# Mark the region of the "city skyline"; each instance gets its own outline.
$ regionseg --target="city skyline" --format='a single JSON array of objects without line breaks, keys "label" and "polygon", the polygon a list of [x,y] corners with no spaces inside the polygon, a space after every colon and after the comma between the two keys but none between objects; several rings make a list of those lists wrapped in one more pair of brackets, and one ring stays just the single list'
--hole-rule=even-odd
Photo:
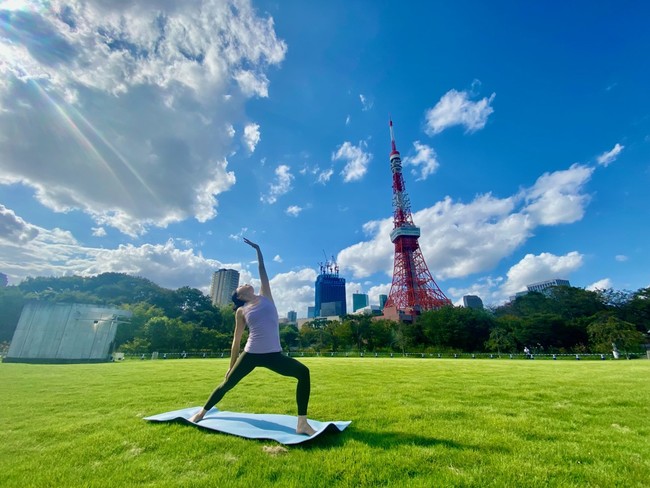
[{"label": "city skyline", "polygon": [[647,218],[650,205],[650,92],[647,87],[650,34],[645,24],[650,6],[638,2],[631,10],[611,1],[531,4],[461,0],[452,4],[424,3],[401,8],[386,2],[288,2],[239,0],[170,2],[38,1],[0,0],[0,251],[0,270],[13,286],[29,276],[95,275],[104,272],[122,272],[145,277],[166,288],[192,286],[209,295],[212,273],[221,267],[240,271],[240,282],[259,286],[255,256],[242,241],[243,235],[261,246],[280,316],[293,309],[301,315],[314,303],[314,288],[323,254],[334,257],[346,282],[348,308],[356,289],[368,294],[371,305],[390,290],[393,262],[389,118],[393,121],[414,221],[421,231],[419,246],[434,280],[455,305],[466,295],[478,295],[486,306],[503,303],[531,283],[562,278],[581,288],[633,290],[650,286]]}]

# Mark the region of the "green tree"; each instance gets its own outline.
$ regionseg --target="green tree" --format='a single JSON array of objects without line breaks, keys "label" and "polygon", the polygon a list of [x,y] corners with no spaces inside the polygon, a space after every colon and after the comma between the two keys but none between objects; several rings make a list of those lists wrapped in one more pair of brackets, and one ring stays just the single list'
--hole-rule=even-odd
[{"label": "green tree", "polygon": [[370,324],[370,340],[368,347],[370,351],[375,351],[390,348],[393,337],[393,331],[396,325],[396,322],[383,319],[373,319]]},{"label": "green tree", "polygon": [[[306,322],[300,327],[298,336],[300,347],[303,349],[308,349],[312,347],[319,351],[323,349],[323,342],[322,340],[323,332],[322,328],[316,328],[313,322]],[[321,339],[319,342],[319,337]]]},{"label": "green tree", "polygon": [[551,311],[553,307],[549,302],[547,296],[539,292],[529,292],[524,295],[518,296],[514,300],[496,308],[494,311],[496,317],[507,315],[518,317],[525,317],[537,313],[545,313]]},{"label": "green tree", "polygon": [[0,287],[0,342],[10,342],[18,324],[23,307],[26,301],[23,293],[20,288],[14,286]]},{"label": "green tree", "polygon": [[387,320],[386,325],[390,330],[390,339],[387,345],[391,351],[400,352],[404,354],[409,351],[421,350],[430,344],[424,334],[420,321],[414,322],[416,323]]},{"label": "green tree", "polygon": [[548,289],[548,305],[553,309],[546,311],[558,314],[566,320],[570,320],[592,316],[607,309],[607,306],[603,299],[603,295],[596,291],[591,291],[576,287],[566,286],[559,286]]},{"label": "green tree", "polygon": [[140,338],[135,338],[130,341],[123,344],[119,347],[119,351],[125,353],[132,354],[148,352],[151,352],[151,345],[145,338],[139,337]]},{"label": "green tree", "polygon": [[482,351],[485,343],[489,338],[490,331],[494,325],[494,318],[486,311],[469,308],[448,306],[440,309],[424,312],[418,319],[417,323],[421,328],[428,343],[438,348],[447,348],[468,351]]},{"label": "green tree", "polygon": [[219,311],[221,318],[221,324],[217,329],[222,332],[232,334],[234,330],[235,324],[235,315],[234,308],[228,304],[223,306],[219,307]]},{"label": "green tree", "polygon": [[520,327],[514,331],[514,335],[517,341],[522,347],[525,346],[538,353],[543,351],[548,352],[563,350],[573,345],[567,343],[562,339],[565,335],[566,322],[559,314],[545,313],[537,313],[523,318],[520,323]]},{"label": "green tree", "polygon": [[145,302],[141,302],[133,304],[127,304],[123,306],[124,309],[133,312],[130,321],[120,322],[116,331],[115,344],[117,348],[124,344],[131,342],[136,338],[143,339],[144,333],[144,326],[149,320],[155,317],[160,317],[164,316],[164,312],[159,308]]},{"label": "green tree", "polygon": [[645,339],[644,334],[638,331],[635,325],[629,322],[624,321],[610,314],[601,314],[590,323],[587,328],[590,340],[592,350],[603,353],[612,351],[613,348],[616,348],[624,353],[628,357],[631,352],[638,352]]},{"label": "green tree", "polygon": [[488,350],[492,351],[513,353],[523,348],[523,345],[517,342],[515,331],[521,329],[523,320],[522,318],[511,315],[504,315],[495,319],[495,325],[493,330],[500,330],[493,335],[490,331],[489,347],[486,346]]},{"label": "green tree", "polygon": [[491,329],[489,337],[485,344],[485,348],[489,351],[496,352],[500,355],[502,352],[511,353],[516,352],[517,349],[516,340],[512,331],[505,327],[497,326]]},{"label": "green tree", "polygon": [[192,337],[192,332],[194,327],[192,324],[184,323],[178,319],[171,319],[167,317],[153,317],[147,321],[144,327],[144,337],[150,344],[151,351],[170,352],[178,352],[189,349]]},{"label": "green tree", "polygon": [[342,343],[345,343],[347,347],[354,347],[359,351],[367,349],[372,340],[371,335],[371,324],[372,318],[368,315],[346,315],[342,321],[342,327],[338,334],[338,336]]},{"label": "green tree", "polygon": [[299,332],[296,326],[292,324],[287,324],[280,327],[280,338],[281,344],[283,349],[290,350],[296,347],[299,343]]},{"label": "green tree", "polygon": [[640,289],[630,295],[630,298],[620,310],[620,318],[631,323],[635,324],[638,331],[645,333],[650,333],[650,287],[646,288]]},{"label": "green tree", "polygon": [[341,349],[347,350],[351,349],[356,342],[355,335],[351,322],[347,321],[348,322],[334,322],[324,330],[331,331],[332,345],[332,349],[335,351]]}]

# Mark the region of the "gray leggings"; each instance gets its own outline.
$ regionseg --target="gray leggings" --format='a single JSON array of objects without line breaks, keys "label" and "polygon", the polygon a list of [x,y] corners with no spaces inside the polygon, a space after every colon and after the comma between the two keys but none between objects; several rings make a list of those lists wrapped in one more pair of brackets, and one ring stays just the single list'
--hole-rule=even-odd
[{"label": "gray leggings", "polygon": [[235,386],[242,379],[257,367],[264,367],[281,375],[297,378],[296,400],[298,408],[298,415],[307,415],[310,392],[310,376],[309,369],[297,360],[284,355],[280,352],[258,354],[243,352],[239,357],[229,375],[213,392],[204,406],[204,410],[209,410],[221,400],[225,394]]}]

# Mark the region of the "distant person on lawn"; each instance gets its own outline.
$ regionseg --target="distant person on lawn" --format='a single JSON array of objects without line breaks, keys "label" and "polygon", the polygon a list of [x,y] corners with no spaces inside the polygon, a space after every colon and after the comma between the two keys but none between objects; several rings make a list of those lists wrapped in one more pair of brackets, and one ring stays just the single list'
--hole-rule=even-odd
[{"label": "distant person on lawn", "polygon": [[[235,307],[235,328],[231,351],[230,365],[224,380],[213,392],[202,409],[188,420],[197,423],[202,420],[206,413],[222,399],[225,394],[256,367],[261,366],[284,376],[290,376],[297,379],[296,399],[298,410],[298,418],[296,433],[312,436],[315,432],[307,421],[307,412],[310,393],[310,376],[309,369],[297,360],[282,354],[279,335],[279,320],[277,310],[273,301],[268,277],[259,245],[244,238],[244,242],[256,250],[259,268],[259,274],[261,282],[260,295],[256,295],[252,286],[246,283],[236,289],[232,297]],[[248,326],[249,334],[243,353],[239,354],[242,336],[245,326]]]}]

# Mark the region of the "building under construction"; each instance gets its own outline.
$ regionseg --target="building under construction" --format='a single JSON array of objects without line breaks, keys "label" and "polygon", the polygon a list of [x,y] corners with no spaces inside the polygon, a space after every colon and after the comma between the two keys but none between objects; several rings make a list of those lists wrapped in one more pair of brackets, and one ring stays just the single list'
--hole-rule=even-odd
[{"label": "building under construction", "polygon": [[339,277],[339,268],[333,257],[331,261],[327,260],[320,264],[320,272],[316,280],[315,287],[315,304],[314,317],[321,317],[342,316],[347,314],[346,299],[345,282],[344,278]]}]

